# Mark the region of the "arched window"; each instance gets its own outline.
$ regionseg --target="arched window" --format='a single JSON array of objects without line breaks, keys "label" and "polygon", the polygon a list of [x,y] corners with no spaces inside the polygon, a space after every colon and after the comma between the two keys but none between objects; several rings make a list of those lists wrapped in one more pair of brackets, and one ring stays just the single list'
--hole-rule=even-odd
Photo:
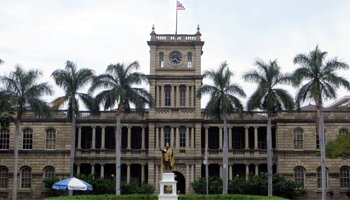
[{"label": "arched window", "polygon": [[340,187],[343,188],[350,188],[350,168],[348,166],[344,166],[340,168]]},{"label": "arched window", "polygon": [[0,188],[7,188],[8,186],[8,168],[4,166],[0,166]]},{"label": "arched window", "polygon": [[21,173],[21,185],[20,183],[21,188],[31,188],[32,180],[31,168],[27,166],[26,166],[22,168]]},{"label": "arched window", "polygon": [[192,68],[192,54],[190,51],[187,56],[188,56],[188,68]]},{"label": "arched window", "polygon": [[339,130],[338,134],[341,135],[345,135],[349,133],[348,130],[349,129],[343,128]]},{"label": "arched window", "polygon": [[5,129],[1,129],[0,132],[0,149],[9,149],[9,130]]},{"label": "arched window", "polygon": [[33,133],[31,129],[25,129],[23,133],[23,149],[32,149],[33,135]]},{"label": "arched window", "polygon": [[159,67],[163,68],[164,66],[164,54],[165,53],[161,52],[159,54]]},{"label": "arched window", "polygon": [[53,178],[55,175],[55,171],[54,167],[50,166],[48,166],[44,168],[44,178]]},{"label": "arched window", "polygon": [[55,149],[55,145],[56,133],[55,129],[49,128],[51,129],[47,129],[46,134],[46,149]]},{"label": "arched window", "polygon": [[298,128],[293,131],[293,135],[294,149],[303,149],[303,130],[300,128]]},{"label": "arched window", "polygon": [[303,167],[299,166],[298,166],[294,168],[294,181],[299,184],[303,186],[304,186],[305,180],[305,169]]},{"label": "arched window", "polygon": [[[318,167],[317,170],[317,184],[318,188],[322,188],[322,178],[321,167]],[[326,188],[328,188],[328,170],[326,167]]]}]

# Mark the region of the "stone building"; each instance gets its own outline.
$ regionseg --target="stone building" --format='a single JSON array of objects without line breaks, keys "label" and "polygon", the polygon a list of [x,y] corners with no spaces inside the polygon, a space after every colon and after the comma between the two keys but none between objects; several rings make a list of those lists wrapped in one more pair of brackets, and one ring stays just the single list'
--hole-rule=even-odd
[{"label": "stone building", "polygon": [[[161,149],[167,142],[173,147],[176,163],[174,170],[178,184],[177,188],[182,194],[193,192],[189,183],[204,175],[204,150],[208,147],[209,176],[222,176],[223,122],[210,119],[204,115],[200,99],[195,94],[202,84],[201,59],[204,44],[198,27],[196,34],[156,34],[153,28],[148,44],[150,48],[150,91],[155,100],[155,105],[148,110],[143,117],[133,112],[124,116],[121,122],[122,127],[121,176],[122,181],[136,180],[140,183],[145,181],[154,185],[158,192],[158,182],[161,178],[162,170],[160,166]],[[59,111],[48,117],[42,118],[29,113],[24,114],[21,126],[20,147],[19,153],[18,196],[25,199],[31,196],[37,199],[46,193],[42,182],[45,177],[56,176],[63,178],[69,176],[69,166],[71,124],[67,117],[66,111]],[[307,192],[306,199],[319,199],[321,194],[320,165],[318,139],[315,128],[316,113],[312,106],[306,106],[299,112],[281,112],[274,117],[272,124],[274,172],[303,184]],[[114,179],[115,173],[115,139],[114,130],[115,122],[115,111],[104,111],[97,117],[81,111],[77,119],[76,154],[74,170],[76,174],[92,174],[96,178]],[[245,177],[267,172],[266,143],[266,134],[267,120],[265,114],[257,112],[252,114],[235,114],[228,116],[229,178],[236,176]],[[13,148],[15,127],[12,123],[8,129],[1,129],[0,136],[0,199],[5,199],[11,196],[13,169]],[[350,191],[350,164],[349,159],[327,159],[327,183],[330,199],[347,199]],[[338,134],[345,134],[350,128],[350,112],[347,108],[350,97],[345,97],[324,111],[327,140],[335,139]]]}]

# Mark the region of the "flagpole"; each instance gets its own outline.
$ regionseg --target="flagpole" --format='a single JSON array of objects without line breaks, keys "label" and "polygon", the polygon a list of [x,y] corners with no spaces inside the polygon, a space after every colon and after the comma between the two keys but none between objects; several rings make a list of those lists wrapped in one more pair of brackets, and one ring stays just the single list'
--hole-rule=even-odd
[{"label": "flagpole", "polygon": [[177,0],[176,1],[176,24],[175,35],[177,35],[177,31],[178,19],[178,15],[177,4]]}]

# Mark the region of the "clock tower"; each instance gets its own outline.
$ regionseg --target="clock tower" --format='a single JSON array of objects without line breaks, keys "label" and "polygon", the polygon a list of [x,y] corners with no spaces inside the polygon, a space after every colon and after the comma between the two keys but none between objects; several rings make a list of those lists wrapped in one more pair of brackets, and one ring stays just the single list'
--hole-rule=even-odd
[{"label": "clock tower", "polygon": [[[201,169],[201,119],[201,101],[196,96],[197,90],[202,86],[201,63],[202,48],[205,42],[201,40],[201,35],[199,25],[195,34],[156,34],[154,27],[152,29],[150,41],[147,42],[150,48],[150,92],[154,99],[154,104],[149,110],[149,138],[155,138],[149,140],[149,149],[154,148],[154,151],[149,151],[149,156],[161,157],[161,153],[158,148],[164,148],[167,144],[174,149],[175,159],[175,168],[173,169],[177,177],[200,177]],[[148,177],[152,180],[153,176],[155,184],[160,180],[162,170],[158,161],[154,161],[154,166],[150,166]],[[182,183],[178,183],[178,189],[186,193],[191,191],[190,182],[193,182],[192,178]]]}]

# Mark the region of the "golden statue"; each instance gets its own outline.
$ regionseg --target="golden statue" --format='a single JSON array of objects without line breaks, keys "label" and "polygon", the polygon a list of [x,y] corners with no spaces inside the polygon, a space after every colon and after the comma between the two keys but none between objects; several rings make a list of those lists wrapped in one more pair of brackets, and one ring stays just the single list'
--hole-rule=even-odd
[{"label": "golden statue", "polygon": [[174,164],[174,157],[172,149],[170,148],[168,143],[167,143],[165,148],[164,149],[160,149],[160,150],[162,153],[162,160],[161,165],[163,170],[169,172],[171,172],[173,168]]}]

